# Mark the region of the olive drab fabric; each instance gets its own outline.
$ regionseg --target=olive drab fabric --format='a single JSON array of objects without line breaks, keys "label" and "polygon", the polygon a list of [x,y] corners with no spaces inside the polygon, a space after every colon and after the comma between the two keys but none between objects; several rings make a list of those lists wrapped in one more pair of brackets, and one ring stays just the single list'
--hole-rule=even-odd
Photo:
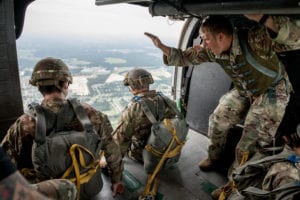
[{"label": "olive drab fabric", "polygon": [[[157,120],[151,112],[146,100],[141,99],[137,100],[142,104],[142,109],[149,120],[152,124],[151,133],[148,139],[144,150],[143,151],[143,158],[145,171],[149,174],[152,174],[157,165],[162,158],[162,157],[169,145],[171,145],[170,150],[170,152],[174,151],[173,156],[167,158],[164,162],[163,167],[167,168],[173,165],[178,161],[180,157],[181,149],[183,147],[188,130],[188,126],[184,117],[178,110],[171,100],[160,93],[158,94],[161,98],[161,102],[158,107],[159,110],[164,109],[164,103],[176,113],[176,117],[170,119],[166,119],[161,116],[157,116]],[[172,138],[174,139],[173,143],[171,144]]]},{"label": "olive drab fabric", "polygon": [[[84,161],[87,166],[98,159],[101,147],[101,141],[99,136],[92,127],[91,123],[79,102],[75,99],[69,99],[67,104],[64,105],[60,112],[55,114],[38,104],[30,104],[30,109],[36,117],[37,124],[36,129],[36,136],[33,144],[32,157],[34,168],[40,173],[47,178],[55,178],[62,177],[64,173],[72,163],[72,159],[70,153],[70,149],[73,144],[77,144],[89,150],[91,155],[86,152],[83,152]],[[65,130],[64,125],[69,123],[74,119],[74,114],[79,120],[83,127],[84,131]],[[79,171],[83,172],[88,170],[90,168],[82,168],[82,165]],[[74,178],[75,176],[74,171],[70,176],[64,178]],[[50,134],[46,137],[46,129],[51,130]],[[46,119],[48,119],[48,123],[46,123]],[[53,124],[50,123],[52,120]]]},{"label": "olive drab fabric", "polygon": [[258,153],[254,156],[242,166],[237,168],[237,169],[233,174],[233,179],[235,187],[232,194],[228,198],[228,200],[240,200],[251,199],[255,200],[268,199],[285,200],[298,199],[300,196],[300,171],[297,165],[299,165],[300,157],[294,154],[295,153],[288,148],[285,148],[281,153],[274,155],[265,157],[265,155]]},{"label": "olive drab fabric", "polygon": [[30,80],[29,81],[30,84],[34,86],[40,86],[55,85],[58,89],[62,89],[61,88],[59,84],[59,81],[63,81],[65,82],[72,83],[72,76],[67,65],[60,59],[49,57],[39,61],[35,66]]}]

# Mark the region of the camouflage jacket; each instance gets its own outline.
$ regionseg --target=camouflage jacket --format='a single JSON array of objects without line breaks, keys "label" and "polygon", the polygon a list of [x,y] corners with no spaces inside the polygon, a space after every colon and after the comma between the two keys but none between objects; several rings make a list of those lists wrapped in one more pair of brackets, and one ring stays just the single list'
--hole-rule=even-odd
[{"label": "camouflage jacket", "polygon": [[[277,57],[276,52],[281,52],[289,50],[300,49],[300,28],[299,21],[292,21],[286,17],[272,17],[279,31],[276,38],[271,38],[268,30],[264,26],[251,29],[248,30],[247,41],[249,47],[254,55],[260,58],[270,65],[270,58]],[[241,63],[241,58],[245,57],[240,44],[240,39],[238,35],[238,30],[234,30],[233,39],[230,50],[219,55],[214,55],[213,52],[206,48],[198,45],[198,46],[191,47],[183,51],[179,49],[172,48],[170,55],[164,55],[164,63],[168,65],[182,66],[195,65],[205,62],[219,62],[227,73],[229,72],[225,68],[230,68],[234,72],[229,73],[232,79],[236,82],[238,86],[238,82],[242,83],[247,82],[247,76],[243,74],[236,75],[236,69]],[[264,83],[265,76],[260,75],[257,79],[263,79],[260,82]],[[286,77],[285,69],[283,67],[281,74]],[[235,81],[234,77],[238,77],[237,79],[242,79]],[[255,89],[261,89],[262,85]],[[227,63],[224,67],[222,63]],[[252,71],[254,67],[251,69],[247,71]],[[265,66],[269,68],[271,66]]]},{"label": "camouflage jacket", "polygon": [[[16,165],[18,169],[26,168],[33,169],[33,166],[31,158],[31,150],[33,142],[35,135],[35,129],[36,123],[34,118],[29,115],[25,113],[17,119],[15,123],[10,127],[7,133],[2,142],[3,147],[7,154],[12,160],[12,162]],[[111,136],[113,129],[109,120],[106,115],[88,105],[83,103],[82,106],[83,106],[95,129],[99,135],[101,139],[102,145],[102,149],[104,150],[106,159],[110,168],[112,171],[111,181],[114,183],[120,181],[123,168],[122,164],[122,160],[119,148],[117,144],[113,140]],[[56,113],[59,111],[62,105],[65,100],[59,99],[55,99],[43,100],[41,104]],[[72,124],[74,130],[82,131],[82,127],[79,121],[76,118]]]},{"label": "camouflage jacket", "polygon": [[[126,107],[122,113],[118,128],[115,131],[114,138],[120,147],[123,158],[128,151],[136,152],[139,155],[133,155],[133,157],[142,162],[142,151],[146,144],[148,138],[151,132],[151,127],[152,125],[143,111],[141,105],[139,101],[140,98],[147,100],[147,104],[155,116],[156,118],[159,111],[157,111],[158,105],[158,95],[155,89],[147,92],[141,93],[137,95],[133,98],[131,103]],[[175,114],[172,110],[167,107],[164,112],[164,117],[167,118],[173,117]]]}]

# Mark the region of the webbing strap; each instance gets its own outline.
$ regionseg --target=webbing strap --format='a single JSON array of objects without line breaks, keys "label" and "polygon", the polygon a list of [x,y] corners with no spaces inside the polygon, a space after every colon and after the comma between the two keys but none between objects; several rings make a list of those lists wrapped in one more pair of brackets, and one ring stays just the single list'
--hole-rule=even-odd
[{"label": "webbing strap", "polygon": [[[80,185],[89,181],[97,171],[98,167],[99,167],[98,160],[95,160],[95,158],[91,152],[86,148],[78,144],[74,144],[70,147],[69,152],[71,156],[72,162],[72,163],[69,167],[65,172],[61,178],[64,179],[68,178],[68,177],[73,170],[74,170],[75,174],[75,178],[68,179],[77,185],[75,186],[77,187],[78,193],[80,192]],[[88,154],[92,159],[92,162],[88,164],[86,163],[83,155],[84,153]],[[84,168],[85,169],[89,169],[87,172],[80,174],[80,167]],[[78,159],[76,155],[78,155]]]},{"label": "webbing strap", "polygon": [[88,117],[84,109],[80,103],[79,104],[78,100],[74,99],[68,99],[68,100],[71,104],[76,115],[78,119],[81,123],[84,129],[90,132],[94,131],[93,130],[93,128],[89,118]]},{"label": "webbing strap", "polygon": [[[181,150],[185,142],[180,142],[179,138],[177,137],[176,130],[171,124],[169,120],[165,118],[164,123],[166,127],[167,127],[168,131],[172,136],[172,138],[167,148],[163,154],[162,153],[161,158],[159,162],[155,168],[153,173],[149,175],[147,182],[147,183],[143,192],[142,196],[155,196],[156,194],[158,183],[158,174],[164,163],[166,159],[171,158],[177,155]],[[179,145],[177,147],[172,150],[171,150],[173,145],[175,142]],[[150,150],[148,145],[148,149],[145,150],[149,150],[153,153],[151,150],[153,150],[151,147]],[[157,150],[156,154],[158,152]]]},{"label": "webbing strap", "polygon": [[178,109],[175,104],[172,103],[174,102],[161,93],[158,94],[164,99],[164,103],[165,101],[169,107],[175,112],[177,116],[181,118],[183,117],[179,110]]},{"label": "webbing strap", "polygon": [[290,152],[284,151],[280,153],[275,155],[264,157],[264,158],[253,161],[250,160],[246,163],[245,163],[238,168],[235,173],[237,174],[241,174],[242,171],[249,165],[253,166],[258,165],[264,163],[268,163],[272,164],[272,163],[284,161],[288,161],[289,154],[290,155],[292,154],[288,153]]},{"label": "webbing strap", "polygon": [[140,102],[142,106],[141,107],[143,111],[151,123],[154,124],[158,122],[152,113],[148,106],[144,100],[141,100]]},{"label": "webbing strap", "polygon": [[283,194],[281,199],[283,199],[287,200],[293,197],[288,195],[293,195],[293,192],[297,192],[295,193],[299,194],[300,185],[299,181],[295,181],[293,182],[287,183],[283,185],[279,188],[269,191],[264,190],[254,187],[251,186],[243,190],[242,193],[243,195],[248,194],[252,195],[250,196],[263,197],[268,197],[276,195],[274,194],[279,194],[283,192],[284,192],[284,196]]},{"label": "webbing strap", "polygon": [[46,136],[46,122],[44,112],[42,106],[36,103],[32,103],[31,105],[36,111],[36,127],[35,142],[39,144],[41,144],[45,142]]},{"label": "webbing strap", "polygon": [[276,72],[267,68],[256,61],[256,60],[249,51],[248,46],[247,39],[247,33],[244,31],[242,31],[239,35],[241,47],[242,51],[245,56],[247,61],[258,71],[267,76],[275,79],[273,83],[277,83],[282,77],[281,73],[282,71],[282,65],[279,61],[278,67],[279,69],[278,71],[280,72]]}]

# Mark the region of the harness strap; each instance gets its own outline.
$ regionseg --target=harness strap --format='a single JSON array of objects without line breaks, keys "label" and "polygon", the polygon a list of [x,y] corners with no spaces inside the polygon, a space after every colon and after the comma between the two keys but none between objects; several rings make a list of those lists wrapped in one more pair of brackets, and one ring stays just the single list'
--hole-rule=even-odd
[{"label": "harness strap", "polygon": [[142,106],[141,107],[143,111],[151,123],[154,124],[158,122],[152,113],[148,106],[144,100],[141,100],[140,102]]},{"label": "harness strap", "polygon": [[76,115],[78,119],[81,123],[84,129],[88,131],[88,132],[92,132],[93,130],[93,128],[89,118],[88,117],[83,107],[82,106],[78,101],[79,100],[73,99],[68,99],[68,100],[71,104]]},{"label": "harness strap", "polygon": [[282,73],[281,75],[282,69],[282,65],[279,61],[278,68],[278,73],[274,71],[267,68],[256,61],[256,60],[249,51],[247,40],[247,34],[245,31],[240,34],[239,35],[241,47],[242,51],[245,56],[247,61],[258,71],[267,76],[275,79],[273,82],[274,85],[276,83],[283,78]]},{"label": "harness strap", "polygon": [[[150,151],[156,155],[159,155],[161,158],[159,162],[155,168],[153,173],[149,175],[145,188],[142,194],[142,196],[155,196],[156,194],[158,183],[158,174],[164,163],[166,159],[171,158],[177,155],[181,150],[185,142],[180,142],[179,138],[177,137],[176,130],[172,125],[168,119],[164,119],[164,123],[168,130],[168,131],[172,136],[172,138],[167,148],[164,153],[162,153],[153,148],[149,145],[146,145],[146,150]],[[172,151],[171,149],[173,145],[176,141],[177,145]]]},{"label": "harness strap", "polygon": [[243,196],[244,195],[247,194],[253,197],[253,196],[260,197],[268,197],[273,196],[276,194],[278,194],[284,192],[285,195],[280,196],[283,198],[277,198],[279,199],[283,199],[287,200],[293,197],[288,195],[293,195],[292,191],[293,192],[295,192],[300,193],[299,191],[300,187],[300,183],[299,181],[295,181],[295,182],[288,183],[283,185],[279,188],[275,189],[271,191],[267,191],[254,187],[251,186],[242,191]]},{"label": "harness strap", "polygon": [[161,93],[158,94],[162,97],[163,97],[165,103],[167,103],[167,104],[176,114],[179,118],[182,118],[183,117],[182,113],[178,110],[177,106],[174,104],[173,103],[171,100]]},{"label": "harness strap", "polygon": [[45,142],[46,138],[46,122],[44,112],[42,108],[43,107],[36,103],[31,103],[30,106],[36,110],[36,127],[35,142],[39,144],[41,144]]},{"label": "harness strap", "polygon": [[[91,152],[86,148],[78,144],[74,144],[70,147],[69,152],[71,156],[72,162],[72,163],[69,167],[65,172],[61,178],[64,179],[68,178],[68,177],[74,169],[75,175],[75,177],[70,179],[69,180],[76,184],[77,189],[79,193],[80,191],[80,185],[84,183],[87,183],[94,175],[97,171],[99,164],[98,165],[99,160],[95,160],[95,158]],[[84,153],[88,155],[92,158],[92,162],[88,164],[86,163],[83,155]],[[80,167],[84,168],[85,169],[89,169],[87,172],[80,174]]]}]

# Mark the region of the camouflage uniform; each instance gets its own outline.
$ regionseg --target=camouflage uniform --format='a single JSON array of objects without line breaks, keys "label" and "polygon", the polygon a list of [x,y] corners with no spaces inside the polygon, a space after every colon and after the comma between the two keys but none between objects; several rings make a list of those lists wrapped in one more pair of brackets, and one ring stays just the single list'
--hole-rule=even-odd
[{"label": "camouflage uniform", "polygon": [[[127,152],[128,156],[137,160],[143,162],[142,152],[146,144],[148,138],[151,132],[151,127],[152,125],[143,111],[141,105],[138,100],[141,98],[146,100],[148,105],[152,112],[152,113],[156,113],[157,117],[159,111],[158,108],[158,95],[155,90],[151,90],[151,91],[140,93],[133,97],[132,102],[126,107],[122,113],[121,119],[118,128],[115,130],[114,139],[120,146],[122,156],[124,157]],[[165,111],[164,118],[170,118],[176,114],[167,107]]]},{"label": "camouflage uniform", "polygon": [[[245,87],[246,79],[246,73],[239,73],[239,60],[246,60],[241,48],[240,39],[236,29],[234,30],[231,48],[228,52],[223,53],[219,56],[214,55],[209,49],[199,47],[199,46],[189,48],[184,51],[172,47],[170,55],[164,55],[164,60],[165,64],[179,66],[196,65],[207,61],[219,63],[231,78],[234,84],[234,89],[229,92],[222,97],[218,105],[210,117],[208,133],[212,141],[208,152],[211,160],[218,160],[224,147],[227,134],[229,129],[245,119],[242,137],[236,147],[236,157],[235,166],[241,164],[250,158],[256,150],[256,145],[257,141],[263,145],[270,144],[282,119],[289,97],[291,86],[284,67],[281,70],[282,78],[272,85],[264,85],[267,88],[256,94]],[[272,17],[279,31],[276,38],[271,39],[269,33],[265,27],[259,27],[256,29],[250,29],[247,34],[247,44],[254,57],[259,59],[268,64],[266,67],[280,66],[277,56],[274,52],[278,52],[300,48],[300,29],[297,23],[291,21],[285,17]],[[264,78],[260,74],[253,76],[259,81],[264,84]],[[270,66],[271,58],[275,60],[272,60],[273,65]],[[259,84],[256,89],[260,90]],[[272,92],[273,97],[269,96]]]},{"label": "camouflage uniform", "polygon": [[[28,168],[33,170],[33,166],[31,158],[31,150],[35,134],[35,129],[36,123],[34,118],[29,115],[25,113],[11,126],[2,142],[3,147],[8,155],[16,165],[18,169]],[[102,144],[102,149],[104,150],[106,159],[109,167],[112,173],[111,176],[111,182],[115,183],[121,180],[122,170],[122,160],[119,148],[112,138],[111,134],[113,130],[111,125],[106,115],[96,110],[87,104],[82,104],[90,120],[98,134],[100,135]],[[59,99],[50,99],[42,101],[41,105],[49,109],[55,113],[59,111],[65,100]],[[71,125],[74,130],[82,131],[82,127],[78,119],[74,119]],[[99,181],[102,179],[99,177]]]},{"label": "camouflage uniform", "polygon": [[47,181],[42,182],[37,184],[31,185],[27,182],[15,168],[8,157],[4,153],[2,147],[0,147],[0,167],[1,171],[0,184],[0,199],[5,199],[9,200],[18,199],[48,199],[48,198],[60,200],[75,200],[77,196],[77,190],[75,186],[71,181],[63,179],[55,179]]}]

